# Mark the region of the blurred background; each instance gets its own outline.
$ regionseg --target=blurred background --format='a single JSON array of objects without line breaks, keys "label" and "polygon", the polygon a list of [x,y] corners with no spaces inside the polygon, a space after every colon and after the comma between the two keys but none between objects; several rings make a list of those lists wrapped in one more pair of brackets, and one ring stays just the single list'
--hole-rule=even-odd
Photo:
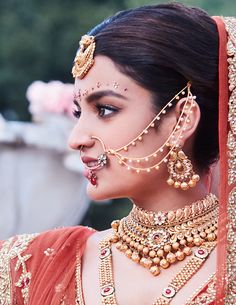
[{"label": "blurred background", "polygon": [[[69,87],[63,84],[72,84],[71,67],[81,35],[85,34],[89,29],[99,23],[105,18],[120,10],[148,4],[166,3],[170,1],[120,0],[66,0],[39,0],[0,0],[0,180],[1,208],[0,225],[0,238],[4,238],[13,234],[42,230],[56,226],[64,225],[87,224],[99,229],[108,228],[112,219],[125,215],[132,205],[126,199],[100,203],[91,203],[85,194],[85,184],[81,174],[81,168],[75,155],[68,150],[66,142],[68,134],[74,123],[70,113],[70,104],[66,109],[65,100],[70,100],[68,96],[64,97],[64,101],[58,101],[62,106],[58,109],[57,102],[66,90],[70,91]],[[211,15],[236,15],[236,0],[186,0],[181,2],[188,5],[201,7]],[[55,91],[60,92],[56,97],[51,95]],[[51,109],[47,104],[51,100]],[[52,84],[52,80],[59,81]]]}]

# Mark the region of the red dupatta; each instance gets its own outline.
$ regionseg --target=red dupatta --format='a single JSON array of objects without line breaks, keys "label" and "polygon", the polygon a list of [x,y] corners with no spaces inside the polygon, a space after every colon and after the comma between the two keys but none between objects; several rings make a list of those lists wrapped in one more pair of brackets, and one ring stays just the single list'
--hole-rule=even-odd
[{"label": "red dupatta", "polygon": [[236,304],[236,263],[235,259],[236,253],[236,143],[235,139],[236,133],[236,47],[236,18],[232,17],[222,18],[218,17],[214,17],[218,29],[219,37],[219,138],[220,160],[220,175],[219,198],[220,205],[219,209],[218,238],[217,273],[216,290],[216,305],[231,305]]}]

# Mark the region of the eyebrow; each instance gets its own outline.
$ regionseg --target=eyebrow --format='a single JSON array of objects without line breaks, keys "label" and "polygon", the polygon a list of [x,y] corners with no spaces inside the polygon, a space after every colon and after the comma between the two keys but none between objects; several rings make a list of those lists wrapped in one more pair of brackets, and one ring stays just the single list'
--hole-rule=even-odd
[{"label": "eyebrow", "polygon": [[94,102],[96,100],[98,100],[104,97],[109,96],[120,98],[126,100],[127,100],[127,97],[126,97],[121,94],[115,92],[111,90],[106,90],[102,91],[96,92],[90,94],[90,95],[86,97],[86,101],[89,103]]}]

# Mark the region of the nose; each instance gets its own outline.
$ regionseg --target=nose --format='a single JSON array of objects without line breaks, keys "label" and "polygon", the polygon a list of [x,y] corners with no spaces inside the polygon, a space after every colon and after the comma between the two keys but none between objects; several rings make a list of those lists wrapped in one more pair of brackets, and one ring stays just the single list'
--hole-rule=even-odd
[{"label": "nose", "polygon": [[92,137],[88,131],[82,130],[81,129],[77,123],[71,132],[71,133],[69,137],[68,142],[69,147],[75,150],[80,150],[82,147],[87,148],[85,147],[89,148],[93,146],[95,141]]}]

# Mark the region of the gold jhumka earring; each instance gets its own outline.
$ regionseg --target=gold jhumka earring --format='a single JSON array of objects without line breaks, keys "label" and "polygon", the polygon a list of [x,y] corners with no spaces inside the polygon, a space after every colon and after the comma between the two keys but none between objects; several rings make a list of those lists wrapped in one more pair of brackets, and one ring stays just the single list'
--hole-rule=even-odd
[{"label": "gold jhumka earring", "polygon": [[167,181],[168,185],[172,185],[176,188],[181,188],[182,190],[186,190],[190,187],[195,187],[200,178],[199,175],[195,174],[193,170],[193,167],[191,162],[187,157],[181,148],[174,148],[171,152],[167,166],[170,175]]}]

